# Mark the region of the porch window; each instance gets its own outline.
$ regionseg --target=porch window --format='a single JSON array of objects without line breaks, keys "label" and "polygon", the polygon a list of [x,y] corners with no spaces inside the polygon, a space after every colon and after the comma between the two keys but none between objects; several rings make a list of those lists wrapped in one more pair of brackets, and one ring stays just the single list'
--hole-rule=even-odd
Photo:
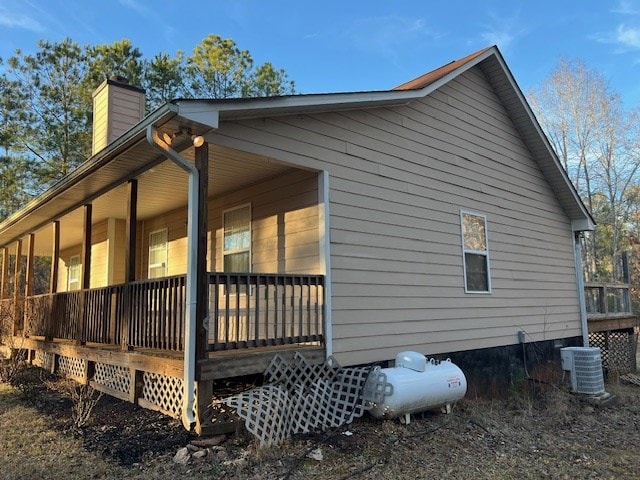
[{"label": "porch window", "polygon": [[68,266],[67,271],[67,291],[79,290],[80,288],[81,268],[80,257],[81,256],[78,255],[70,257]]},{"label": "porch window", "polygon": [[153,232],[151,232],[149,236],[149,256],[148,279],[167,277],[167,228]]},{"label": "porch window", "polygon": [[251,272],[251,209],[250,205],[243,205],[223,213],[224,232],[223,251],[223,270],[226,272]]},{"label": "porch window", "polygon": [[489,257],[487,235],[487,228],[486,217],[483,215],[465,212],[461,212],[461,220],[463,247],[465,286],[466,293],[491,293]]}]

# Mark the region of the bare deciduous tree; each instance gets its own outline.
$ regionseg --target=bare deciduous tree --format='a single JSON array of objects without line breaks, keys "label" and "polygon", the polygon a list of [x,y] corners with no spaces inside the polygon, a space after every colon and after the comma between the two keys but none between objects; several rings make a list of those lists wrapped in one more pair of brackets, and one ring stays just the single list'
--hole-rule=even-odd
[{"label": "bare deciduous tree", "polygon": [[619,95],[612,91],[609,84],[602,74],[587,67],[583,62],[561,59],[557,67],[538,89],[529,92],[529,99],[538,119],[562,162],[577,190],[594,216],[598,225],[596,233],[587,239],[585,265],[589,279],[615,276],[613,259],[620,253],[629,221],[638,207],[638,203],[631,200],[638,182],[637,176],[640,165],[638,114],[624,109]]}]

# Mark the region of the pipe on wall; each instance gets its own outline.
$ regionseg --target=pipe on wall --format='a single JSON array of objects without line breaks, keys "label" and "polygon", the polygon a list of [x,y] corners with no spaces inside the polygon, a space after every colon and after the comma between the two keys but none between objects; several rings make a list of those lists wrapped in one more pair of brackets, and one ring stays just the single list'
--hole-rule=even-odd
[{"label": "pipe on wall", "polygon": [[198,236],[198,197],[199,173],[196,167],[188,162],[177,152],[170,147],[158,134],[156,129],[151,125],[147,127],[146,137],[149,144],[159,150],[178,166],[189,174],[188,193],[187,242],[188,253],[187,258],[185,331],[184,352],[183,387],[183,402],[181,419],[184,427],[191,431],[192,424],[196,422],[194,411],[195,395],[195,348],[197,293],[197,258]]},{"label": "pipe on wall", "polygon": [[585,294],[583,275],[582,250],[581,240],[582,232],[574,232],[574,255],[576,274],[576,283],[578,292],[579,312],[581,324],[583,343],[583,347],[589,347],[589,339],[587,315],[586,311]]}]

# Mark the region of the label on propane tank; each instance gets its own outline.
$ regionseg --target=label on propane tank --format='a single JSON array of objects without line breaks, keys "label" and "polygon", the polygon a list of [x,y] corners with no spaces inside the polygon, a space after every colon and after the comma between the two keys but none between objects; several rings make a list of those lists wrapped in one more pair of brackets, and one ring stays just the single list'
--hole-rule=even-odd
[{"label": "label on propane tank", "polygon": [[451,377],[447,379],[447,381],[450,389],[451,388],[457,388],[461,386],[461,381],[459,377]]}]

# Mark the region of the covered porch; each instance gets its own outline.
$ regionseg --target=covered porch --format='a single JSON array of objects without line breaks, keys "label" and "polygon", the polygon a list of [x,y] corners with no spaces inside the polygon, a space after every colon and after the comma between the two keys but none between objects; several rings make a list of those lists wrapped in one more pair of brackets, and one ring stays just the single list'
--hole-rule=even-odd
[{"label": "covered porch", "polygon": [[[199,432],[205,430],[206,405],[210,404],[214,380],[263,372],[275,353],[287,356],[301,349],[309,360],[321,362],[326,358],[325,338],[327,326],[326,257],[323,173],[301,169],[274,158],[212,144],[194,146],[185,131],[201,133],[210,128],[167,113],[170,118],[160,122],[163,132],[177,132],[169,146],[199,173],[197,203],[192,202],[192,178],[147,141],[144,129],[132,129],[123,141],[95,156],[68,179],[0,225],[1,261],[0,318],[11,333],[12,347],[27,351],[31,362],[65,374],[115,396],[179,417],[184,408],[185,367],[193,360]],[[190,306],[195,310],[193,337],[187,330]],[[189,349],[188,341],[195,341],[195,349]],[[189,300],[190,277],[193,297]]]}]

